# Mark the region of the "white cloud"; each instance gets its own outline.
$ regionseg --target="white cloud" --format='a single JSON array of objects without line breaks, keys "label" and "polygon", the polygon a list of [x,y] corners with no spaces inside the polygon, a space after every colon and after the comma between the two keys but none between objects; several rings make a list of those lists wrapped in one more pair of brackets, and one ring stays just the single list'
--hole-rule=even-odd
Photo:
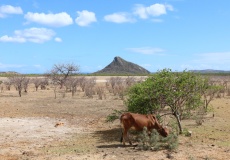
[{"label": "white cloud", "polygon": [[167,14],[167,10],[171,11],[175,10],[173,8],[173,6],[166,4],[161,4],[157,3],[150,6],[146,7],[143,5],[139,5],[141,4],[136,5],[134,9],[134,14],[138,16],[142,19],[146,19],[150,17],[148,16],[152,16],[155,17],[160,16],[166,14]]},{"label": "white cloud", "polygon": [[148,7],[146,7],[146,10],[147,14],[151,15],[152,16],[159,16],[165,14],[166,14],[166,9],[165,5],[159,4],[156,4],[152,5]]},{"label": "white cloud", "polygon": [[72,17],[71,19],[70,15],[65,12],[63,12],[55,14],[49,13],[51,14],[39,13],[35,13],[29,12],[23,17],[29,22],[33,22],[49,26],[56,27],[61,27],[69,25],[71,25],[73,22]]},{"label": "white cloud", "polygon": [[139,48],[127,48],[126,50],[133,52],[144,54],[158,54],[163,55],[162,52],[166,51],[160,48],[145,47],[141,47]]},{"label": "white cloud", "polygon": [[104,20],[109,21],[107,22],[122,23],[130,22],[134,22],[136,21],[132,18],[130,16],[128,13],[120,12],[122,13],[116,13],[104,16]]},{"label": "white cloud", "polygon": [[144,5],[139,5],[139,4],[135,6],[134,10],[134,14],[139,16],[141,19],[147,19],[148,17],[146,10],[146,7],[142,6]]},{"label": "white cloud", "polygon": [[80,26],[87,26],[92,23],[95,22],[97,22],[97,20],[94,12],[86,11],[88,10],[85,10],[81,11],[77,11],[78,16],[75,20],[76,23]]},{"label": "white cloud", "polygon": [[195,55],[197,59],[193,61],[197,63],[210,64],[230,64],[230,52],[215,52],[213,53],[209,53],[197,54]]},{"label": "white cloud", "polygon": [[57,42],[62,42],[62,39],[58,37],[56,37],[55,40]]},{"label": "white cloud", "polygon": [[16,7],[9,5],[4,5],[0,6],[0,18],[4,18],[5,17],[9,14],[23,14],[23,12],[21,8],[22,7]]},{"label": "white cloud", "polygon": [[14,36],[11,37],[7,35],[0,37],[0,42],[21,42],[19,43],[27,42],[42,43],[46,41],[48,41],[52,39],[52,38],[55,34],[56,33],[52,30],[44,28],[31,28],[29,29],[21,30],[17,30],[14,32]]},{"label": "white cloud", "polygon": [[179,70],[186,70],[184,69],[189,70],[197,70],[212,69],[221,69],[219,67],[215,65],[199,64],[193,65],[195,64],[181,64],[183,65],[179,66]]},{"label": "white cloud", "polygon": [[196,70],[207,69],[227,70],[230,70],[230,65],[229,67],[230,61],[230,52],[212,52],[210,53],[194,54],[192,58],[188,59],[190,60],[185,63],[187,64],[183,64],[183,62],[180,66],[180,69]]},{"label": "white cloud", "polygon": [[3,35],[5,36],[0,37],[0,42],[17,42],[22,43],[26,41],[26,39],[22,37],[18,37],[18,36],[11,37],[7,35]]},{"label": "white cloud", "polygon": [[6,64],[0,63],[0,67],[1,69],[12,68],[20,68],[25,66],[26,65],[12,64]]}]

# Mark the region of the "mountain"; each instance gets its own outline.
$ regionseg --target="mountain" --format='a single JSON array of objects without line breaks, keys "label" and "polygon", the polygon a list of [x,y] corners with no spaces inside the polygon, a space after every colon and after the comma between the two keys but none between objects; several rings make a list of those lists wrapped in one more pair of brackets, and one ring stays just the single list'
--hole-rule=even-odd
[{"label": "mountain", "polygon": [[230,73],[230,71],[218,70],[208,69],[204,69],[206,70],[190,70],[191,72],[198,73]]},{"label": "mountain", "polygon": [[103,69],[99,71],[95,72],[95,74],[126,74],[149,74],[150,72],[142,67],[138,65],[131,62],[129,62],[125,60],[120,57],[116,56],[118,57],[115,57],[113,61]]},{"label": "mountain", "polygon": [[20,74],[17,72],[13,71],[1,72],[0,70],[0,74]]}]

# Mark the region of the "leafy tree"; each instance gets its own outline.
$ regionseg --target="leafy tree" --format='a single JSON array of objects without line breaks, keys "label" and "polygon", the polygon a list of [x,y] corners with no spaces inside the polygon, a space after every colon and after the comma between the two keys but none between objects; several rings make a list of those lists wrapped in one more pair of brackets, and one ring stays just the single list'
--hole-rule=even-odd
[{"label": "leafy tree", "polygon": [[208,107],[210,103],[219,92],[220,94],[220,91],[224,89],[224,87],[219,85],[211,84],[206,83],[205,85],[207,85],[206,88],[207,86],[207,90],[203,91],[204,105],[204,110],[207,111],[208,109]]},{"label": "leafy tree", "polygon": [[207,81],[201,77],[193,73],[187,71],[179,72],[173,72],[169,69],[165,69],[158,72],[143,82],[135,85],[129,90],[126,102],[129,111],[145,114],[159,111],[168,107],[170,108],[170,113],[176,118],[180,133],[182,133],[181,119],[184,114],[191,113],[191,111],[202,105],[202,96],[205,91],[208,87]]}]

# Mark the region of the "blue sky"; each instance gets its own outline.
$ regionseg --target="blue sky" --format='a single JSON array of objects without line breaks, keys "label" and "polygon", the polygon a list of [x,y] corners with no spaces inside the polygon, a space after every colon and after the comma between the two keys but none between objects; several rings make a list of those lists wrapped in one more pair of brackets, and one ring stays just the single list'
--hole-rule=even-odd
[{"label": "blue sky", "polygon": [[59,0],[0,0],[0,71],[16,71],[22,73],[44,73],[51,69],[54,64],[65,63],[74,63],[80,66],[80,72],[94,72],[103,68],[111,62],[116,55],[126,60],[137,64],[153,72],[166,68],[170,68],[176,71],[195,69],[207,69],[230,70],[230,0],[144,0],[140,1],[134,0],[67,0],[63,1]]}]

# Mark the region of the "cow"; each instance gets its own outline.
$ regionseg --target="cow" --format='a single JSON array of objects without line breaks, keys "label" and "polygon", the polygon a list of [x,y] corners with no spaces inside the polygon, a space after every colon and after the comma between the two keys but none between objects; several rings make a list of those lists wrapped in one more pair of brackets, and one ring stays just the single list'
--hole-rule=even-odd
[{"label": "cow", "polygon": [[158,133],[164,137],[167,137],[169,133],[168,129],[163,127],[159,124],[155,115],[150,114],[146,115],[133,113],[127,112],[128,113],[123,113],[120,117],[120,124],[121,122],[122,131],[121,142],[123,142],[124,147],[125,145],[125,141],[128,137],[129,143],[131,146],[132,144],[129,138],[128,133],[129,129],[132,128],[137,131],[142,131],[144,127],[146,127],[148,131],[149,132],[150,132],[154,129],[156,129]]}]

